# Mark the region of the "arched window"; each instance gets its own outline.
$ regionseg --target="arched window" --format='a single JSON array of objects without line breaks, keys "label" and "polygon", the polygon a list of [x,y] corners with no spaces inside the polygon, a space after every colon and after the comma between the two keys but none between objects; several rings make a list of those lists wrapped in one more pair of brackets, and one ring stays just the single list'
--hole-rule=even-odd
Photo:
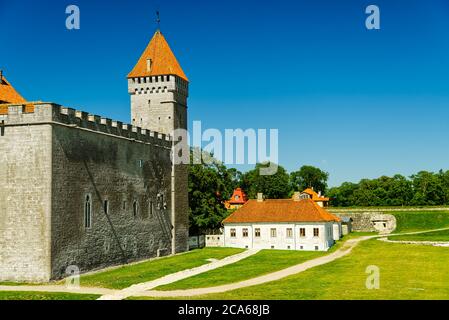
[{"label": "arched window", "polygon": [[134,218],[136,218],[138,214],[138,202],[135,200],[133,203],[133,214]]},{"label": "arched window", "polygon": [[85,201],[84,212],[84,216],[85,228],[87,229],[91,228],[92,218],[92,206],[91,199],[90,195],[87,195]]}]

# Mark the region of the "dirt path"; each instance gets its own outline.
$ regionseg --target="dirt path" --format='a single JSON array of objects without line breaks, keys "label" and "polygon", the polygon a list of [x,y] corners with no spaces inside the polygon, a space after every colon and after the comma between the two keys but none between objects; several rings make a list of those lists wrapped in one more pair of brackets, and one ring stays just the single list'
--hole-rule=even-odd
[{"label": "dirt path", "polygon": [[377,236],[367,236],[346,241],[340,249],[328,255],[311,260],[305,262],[279,271],[240,282],[214,287],[183,290],[165,291],[149,291],[141,293],[140,296],[151,297],[189,297],[215,293],[219,293],[262,284],[282,279],[283,278],[300,273],[314,267],[329,263],[342,257],[348,255],[357,244],[362,241],[367,240]]},{"label": "dirt path", "polygon": [[28,286],[0,286],[0,291],[54,292],[63,293],[92,294],[97,294],[102,296],[99,300],[122,300],[132,296],[161,297],[191,297],[201,295],[216,293],[221,293],[242,288],[258,285],[282,279],[286,277],[300,273],[314,267],[329,263],[350,254],[353,248],[363,241],[376,238],[385,238],[386,236],[407,235],[419,234],[449,230],[449,228],[439,229],[384,235],[366,236],[347,240],[340,249],[328,255],[304,262],[300,264],[275,272],[243,281],[215,287],[168,291],[150,291],[159,286],[171,283],[237,262],[257,253],[260,250],[248,250],[242,253],[235,255],[195,268],[178,272],[149,282],[137,284],[122,290],[115,290],[103,288],[99,288],[81,287],[77,289],[72,289],[62,285]]},{"label": "dirt path", "polygon": [[140,295],[140,293],[153,289],[157,287],[171,283],[197,275],[202,273],[235,263],[239,261],[247,258],[259,252],[261,250],[247,250],[242,253],[230,256],[220,260],[217,260],[205,265],[191,269],[185,270],[172,274],[163,277],[155,280],[143,283],[137,284],[114,293],[104,295],[97,300],[122,300],[132,296]]},{"label": "dirt path", "polygon": [[43,285],[45,286],[37,285],[36,286],[30,285],[25,285],[21,286],[0,286],[0,291],[29,292],[43,292],[62,293],[85,294],[103,295],[116,293],[116,290],[109,289],[103,288],[86,287],[74,288],[70,288],[66,286],[60,285]]}]

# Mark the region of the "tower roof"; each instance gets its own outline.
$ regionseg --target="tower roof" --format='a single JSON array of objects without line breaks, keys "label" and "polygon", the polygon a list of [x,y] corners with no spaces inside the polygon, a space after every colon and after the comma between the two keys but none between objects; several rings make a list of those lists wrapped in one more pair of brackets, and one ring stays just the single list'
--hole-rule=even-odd
[{"label": "tower roof", "polygon": [[135,66],[128,76],[128,78],[164,75],[175,75],[187,81],[188,79],[181,67],[162,33],[158,29],[152,39]]},{"label": "tower roof", "polygon": [[3,103],[25,103],[26,101],[14,88],[6,79],[3,75],[0,74],[0,104]]}]

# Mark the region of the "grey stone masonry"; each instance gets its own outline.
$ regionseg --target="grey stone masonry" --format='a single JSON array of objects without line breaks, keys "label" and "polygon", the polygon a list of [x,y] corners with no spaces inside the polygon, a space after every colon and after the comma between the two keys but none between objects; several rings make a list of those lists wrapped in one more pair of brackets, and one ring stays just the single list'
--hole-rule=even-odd
[{"label": "grey stone masonry", "polygon": [[[171,136],[54,104],[38,102],[34,103],[34,112],[27,112],[24,105],[9,105],[7,114],[0,115],[0,206],[0,281],[14,281],[43,282],[64,277],[69,266],[76,266],[82,273],[95,269],[187,250],[188,224],[187,167],[174,167],[171,160],[173,142]],[[173,193],[173,174],[175,181]]]}]

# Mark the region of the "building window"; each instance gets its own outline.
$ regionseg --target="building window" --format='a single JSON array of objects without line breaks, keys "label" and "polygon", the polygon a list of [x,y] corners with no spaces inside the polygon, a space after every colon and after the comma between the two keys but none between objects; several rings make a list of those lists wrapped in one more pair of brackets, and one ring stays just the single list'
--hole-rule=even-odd
[{"label": "building window", "polygon": [[256,228],[255,231],[255,237],[260,237],[261,236],[261,232],[260,228]]},{"label": "building window", "polygon": [[231,238],[235,238],[236,236],[236,229],[232,229],[231,228],[230,233]]},{"label": "building window", "polygon": [[91,228],[92,216],[92,206],[91,199],[90,195],[87,195],[85,201],[84,214],[85,228],[87,229]]},{"label": "building window", "polygon": [[319,228],[314,228],[314,237],[319,237]]},{"label": "building window", "polygon": [[287,228],[287,233],[286,231],[287,238],[293,238],[293,229],[291,228]]},{"label": "building window", "polygon": [[306,229],[304,228],[300,228],[300,237],[304,238],[305,236],[306,238]]},{"label": "building window", "polygon": [[138,202],[135,200],[133,203],[133,214],[134,218],[136,218],[138,214]]},{"label": "building window", "polygon": [[318,251],[319,249],[319,247],[317,246],[315,246],[315,251]]},{"label": "building window", "polygon": [[107,200],[105,200],[103,206],[104,204],[103,209],[105,214],[109,214],[109,201]]},{"label": "building window", "polygon": [[277,230],[274,228],[273,227],[270,231],[271,235],[272,238],[276,238],[277,236]]},{"label": "building window", "polygon": [[244,228],[242,231],[243,238],[244,236],[245,238],[248,237],[249,233],[247,228]]}]

